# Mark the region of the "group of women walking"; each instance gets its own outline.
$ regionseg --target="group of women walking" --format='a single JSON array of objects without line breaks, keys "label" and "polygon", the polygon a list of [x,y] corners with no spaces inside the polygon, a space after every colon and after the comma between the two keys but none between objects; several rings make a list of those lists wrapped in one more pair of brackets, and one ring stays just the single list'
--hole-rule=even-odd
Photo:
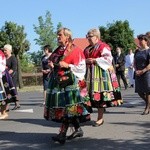
[{"label": "group of women walking", "polygon": [[[123,101],[121,95],[121,91],[112,62],[113,60],[111,49],[108,44],[102,42],[99,29],[90,29],[87,33],[86,37],[89,43],[89,45],[83,50],[78,47],[74,43],[71,30],[67,28],[60,28],[57,32],[57,38],[58,46],[52,53],[49,57],[48,63],[50,70],[48,85],[46,81],[46,95],[44,109],[44,117],[46,120],[50,120],[61,123],[60,129],[58,134],[51,139],[63,145],[67,140],[71,140],[77,137],[82,137],[84,133],[81,128],[80,124],[91,120],[92,108],[98,108],[98,113],[97,120],[94,122],[93,127],[101,126],[104,122],[104,118],[103,116],[105,108],[119,106],[123,104]],[[140,47],[135,54],[135,60],[134,64],[135,70],[135,90],[139,95],[145,102],[146,106],[144,111],[141,115],[145,115],[149,114],[150,108],[150,64],[150,56],[149,39],[145,34],[138,36]],[[6,63],[6,53],[8,46],[10,49],[10,45],[7,45],[4,50],[4,54],[1,50],[0,53],[0,111],[1,109],[0,119],[5,119],[8,115],[6,112],[6,107],[10,102],[14,101],[16,105],[15,105],[14,109],[19,108],[17,93],[12,77],[15,76],[15,69],[8,69],[9,64],[7,60],[7,66]],[[71,135],[67,136],[67,132],[70,125],[75,129]]]},{"label": "group of women walking", "polygon": [[[110,47],[105,43],[100,40],[100,31],[97,29],[93,29],[89,30],[86,37],[89,43],[89,45],[84,51],[75,45],[72,38],[72,32],[67,28],[62,28],[57,31],[57,35],[58,47],[51,55],[49,59],[49,66],[53,69],[50,75],[46,98],[46,102],[44,111],[44,115],[45,119],[49,119],[53,121],[61,123],[60,132],[57,136],[52,137],[53,140],[62,144],[64,144],[66,140],[70,140],[78,137],[82,137],[84,133],[80,126],[80,122],[85,122],[90,120],[90,113],[92,113],[92,108],[98,108],[98,117],[93,126],[96,127],[102,125],[104,122],[103,116],[104,108],[109,107],[118,106],[122,104],[123,102],[119,85],[116,76],[115,71],[112,65],[112,56]],[[67,136],[67,132],[69,125],[73,125],[74,131],[71,135]]]}]

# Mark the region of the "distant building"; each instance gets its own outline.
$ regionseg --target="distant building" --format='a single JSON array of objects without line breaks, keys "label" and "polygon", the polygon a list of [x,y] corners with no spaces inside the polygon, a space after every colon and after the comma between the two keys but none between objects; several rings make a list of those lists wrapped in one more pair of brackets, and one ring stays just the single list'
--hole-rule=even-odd
[{"label": "distant building", "polygon": [[89,45],[88,40],[85,38],[75,38],[74,41],[75,46],[76,45],[83,50]]},{"label": "distant building", "polygon": [[[74,41],[75,46],[76,45],[83,50],[89,45],[88,40],[85,38],[75,38]],[[137,38],[135,38],[135,43],[138,48],[139,46],[139,42]]]}]

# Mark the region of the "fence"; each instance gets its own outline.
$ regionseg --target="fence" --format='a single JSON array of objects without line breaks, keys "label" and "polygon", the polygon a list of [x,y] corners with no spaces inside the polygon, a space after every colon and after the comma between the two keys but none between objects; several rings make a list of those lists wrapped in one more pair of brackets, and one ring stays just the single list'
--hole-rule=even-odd
[{"label": "fence", "polygon": [[23,73],[22,76],[22,78],[24,86],[29,86],[38,85],[42,85],[42,73]]},{"label": "fence", "polygon": [[[42,73],[40,72],[36,72],[34,73],[23,73],[22,76],[24,86],[41,85],[43,84],[42,81]],[[128,81],[128,77],[127,73],[128,69],[125,70],[125,75]]]}]

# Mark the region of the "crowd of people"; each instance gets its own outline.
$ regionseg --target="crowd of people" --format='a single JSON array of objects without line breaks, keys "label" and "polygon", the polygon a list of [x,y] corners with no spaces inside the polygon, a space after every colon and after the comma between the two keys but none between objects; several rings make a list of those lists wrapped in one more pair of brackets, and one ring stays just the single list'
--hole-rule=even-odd
[{"label": "crowd of people", "polygon": [[[120,78],[122,78],[125,89],[129,87],[135,87],[135,92],[137,92],[141,98],[145,101],[145,108],[142,115],[146,115],[149,114],[150,108],[150,99],[149,68],[150,70],[149,61],[149,50],[150,52],[149,43],[149,39],[147,35],[142,35],[138,36],[139,46],[137,50],[133,53],[132,49],[128,49],[128,54],[126,55],[122,53],[122,48],[117,46],[116,50],[116,54],[112,56],[112,54],[110,46],[101,40],[100,31],[97,29],[90,29],[87,33],[86,37],[89,43],[89,44],[83,51],[73,43],[72,34],[70,30],[66,28],[60,28],[57,33],[58,48],[52,53],[49,59],[49,65],[51,69],[51,73],[49,77],[48,87],[47,92],[46,99],[46,103],[44,109],[44,115],[45,119],[61,123],[60,131],[57,136],[51,138],[56,142],[59,142],[60,144],[64,144],[66,140],[70,140],[78,137],[82,137],[84,133],[80,126],[80,123],[83,122],[89,121],[91,118],[90,114],[93,112],[93,108],[98,108],[98,113],[97,120],[94,122],[93,127],[99,127],[104,123],[104,119],[103,115],[106,108],[119,106],[123,104],[121,93],[121,87]],[[71,135],[67,136],[67,131],[70,124],[74,126],[74,131]],[[127,74],[129,81],[127,79],[125,75],[125,71],[126,67],[128,71]]]},{"label": "crowd of people", "polygon": [[[133,54],[133,49],[128,49],[128,55],[123,54],[121,47],[116,47],[116,54],[112,55],[111,49],[109,45],[101,40],[101,35],[99,29],[91,29],[87,32],[86,37],[89,44],[84,50],[80,49],[74,42],[71,30],[67,28],[60,28],[57,32],[57,40],[58,46],[53,52],[50,45],[45,45],[43,49],[44,50],[44,54],[41,59],[42,65],[43,80],[44,102],[43,101],[44,109],[44,119],[61,123],[59,132],[56,136],[52,137],[52,140],[61,144],[65,144],[66,140],[71,140],[77,137],[82,137],[84,133],[80,125],[80,124],[92,120],[90,115],[95,107],[98,111],[97,118],[92,126],[98,127],[104,124],[104,113],[106,108],[119,106],[123,104],[123,100],[121,94],[121,84],[120,79],[122,79],[125,89],[129,87],[134,88],[136,93],[145,101],[145,108],[142,115],[148,115],[150,110],[150,58],[150,39],[149,32],[138,36],[139,46]],[[0,52],[0,119],[4,119],[8,117],[9,103],[14,102],[15,106],[13,110],[20,108],[16,85],[17,81],[17,62],[14,56],[11,55],[12,51],[12,46],[8,44]],[[67,133],[69,126],[73,126],[74,130],[71,135],[67,136]],[[127,75],[129,80],[128,81],[125,75],[125,69],[128,69]],[[7,82],[7,86],[5,86]]]}]

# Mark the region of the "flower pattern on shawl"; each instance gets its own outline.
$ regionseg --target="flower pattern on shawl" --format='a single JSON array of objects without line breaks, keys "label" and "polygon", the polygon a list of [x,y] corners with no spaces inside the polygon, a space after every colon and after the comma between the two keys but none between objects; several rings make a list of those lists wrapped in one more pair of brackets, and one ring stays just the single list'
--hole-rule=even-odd
[{"label": "flower pattern on shawl", "polygon": [[78,83],[80,88],[82,89],[86,87],[86,81],[84,80],[79,80],[79,82]]},{"label": "flower pattern on shawl", "polygon": [[59,70],[61,71],[58,71],[58,75],[61,76],[65,75],[65,72],[63,70]]}]

